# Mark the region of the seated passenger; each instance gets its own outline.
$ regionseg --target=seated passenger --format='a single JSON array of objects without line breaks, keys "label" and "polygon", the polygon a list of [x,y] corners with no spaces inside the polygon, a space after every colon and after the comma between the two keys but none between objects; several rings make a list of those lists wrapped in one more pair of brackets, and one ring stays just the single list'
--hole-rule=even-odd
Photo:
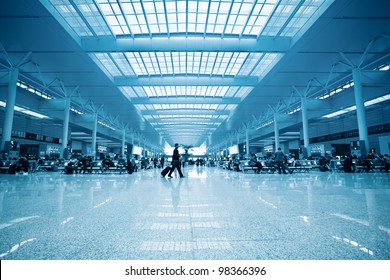
[{"label": "seated passenger", "polygon": [[241,171],[240,166],[240,164],[239,157],[235,157],[233,161],[233,170],[236,171]]},{"label": "seated passenger", "polygon": [[16,172],[20,172],[23,171],[24,173],[28,173],[29,166],[29,162],[28,161],[25,157],[21,156],[20,156],[18,160],[16,168]]},{"label": "seated passenger", "polygon": [[121,174],[122,170],[124,170],[126,166],[126,162],[124,158],[123,159],[122,155],[120,155],[117,163],[117,167],[120,171]]},{"label": "seated passenger", "polygon": [[318,164],[319,162],[319,167],[320,171],[324,172],[329,170],[327,163],[327,161],[325,157],[323,156],[322,156],[319,161]]},{"label": "seated passenger", "polygon": [[257,160],[257,156],[254,154],[252,154],[250,160],[248,164],[252,167],[256,167],[257,168],[256,173],[260,173],[260,172],[263,168],[262,163]]},{"label": "seated passenger", "polygon": [[385,154],[383,159],[385,170],[385,172],[389,172],[390,164],[390,159],[388,155],[389,154]]},{"label": "seated passenger", "polygon": [[108,155],[103,159],[102,164],[103,171],[110,169],[108,168],[111,167],[112,163],[111,159],[109,155]]},{"label": "seated passenger", "polygon": [[363,166],[365,171],[368,172],[371,170],[372,164],[370,160],[365,157],[367,156],[362,156],[360,160],[359,165]]},{"label": "seated passenger", "polygon": [[344,160],[343,163],[343,169],[345,173],[352,173],[353,171],[353,162],[351,158],[347,155],[346,155]]}]

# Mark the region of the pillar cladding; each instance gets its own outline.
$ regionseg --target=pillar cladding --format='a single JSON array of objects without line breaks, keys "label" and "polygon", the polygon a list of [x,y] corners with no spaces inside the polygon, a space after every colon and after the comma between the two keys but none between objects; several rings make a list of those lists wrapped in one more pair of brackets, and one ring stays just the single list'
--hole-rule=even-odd
[{"label": "pillar cladding", "polygon": [[92,156],[95,160],[97,156],[96,145],[97,131],[98,115],[99,114],[95,113],[93,118],[93,122],[92,139],[92,148],[91,146]]},{"label": "pillar cladding", "polygon": [[121,154],[123,158],[125,156],[125,152],[126,138],[126,130],[124,129],[122,133],[122,137]]},{"label": "pillar cladding", "polygon": [[19,73],[19,69],[17,68],[11,68],[10,71],[9,76],[8,93],[6,103],[6,107],[4,123],[3,128],[3,133],[2,137],[0,150],[4,150],[5,148],[5,143],[11,141],[11,136],[13,123],[14,113],[14,109],[16,98],[17,86],[17,82]]},{"label": "pillar cladding", "polygon": [[246,132],[246,156],[248,160],[250,155],[249,144],[249,131],[247,128],[245,132]]},{"label": "pillar cladding", "polygon": [[365,145],[365,152],[367,153],[369,150],[368,134],[366,122],[365,106],[364,105],[362,86],[361,77],[361,70],[357,67],[352,70],[354,85],[354,92],[356,108],[358,125],[359,136],[359,140],[360,140],[364,141]]},{"label": "pillar cladding", "polygon": [[70,96],[67,96],[65,99],[64,113],[63,128],[62,147],[61,154],[61,158],[64,158],[65,150],[67,148],[69,136],[69,127],[70,109]]},{"label": "pillar cladding", "polygon": [[307,97],[302,97],[301,100],[301,108],[302,118],[303,134],[304,146],[307,152],[309,149],[309,132],[308,125],[307,106]]},{"label": "pillar cladding", "polygon": [[275,135],[275,151],[277,151],[279,147],[279,118],[278,113],[274,113],[274,127],[275,133],[274,131]]}]

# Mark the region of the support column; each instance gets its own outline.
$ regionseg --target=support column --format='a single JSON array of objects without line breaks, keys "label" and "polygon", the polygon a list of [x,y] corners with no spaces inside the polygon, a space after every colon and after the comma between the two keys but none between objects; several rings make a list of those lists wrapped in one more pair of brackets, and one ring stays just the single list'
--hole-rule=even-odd
[{"label": "support column", "polygon": [[70,96],[66,96],[65,98],[64,111],[63,128],[62,139],[62,143],[61,158],[63,158],[68,155],[67,154],[65,151],[66,148],[67,150],[67,146],[69,138],[69,128],[70,108]]},{"label": "support column", "polygon": [[274,131],[275,135],[275,151],[277,151],[279,147],[279,128],[278,117],[278,113],[274,113],[274,127],[275,133]]},{"label": "support column", "polygon": [[[228,147],[228,142],[226,140],[226,154],[228,158],[228,149],[229,145]],[[224,152],[224,154],[225,154],[225,153]]]},{"label": "support column", "polygon": [[355,67],[352,71],[354,84],[354,92],[356,108],[358,125],[359,136],[359,140],[360,140],[364,141],[365,145],[365,150],[362,154],[366,155],[369,151],[368,132],[367,130],[366,119],[365,109],[363,97],[361,77],[361,71],[359,68]]},{"label": "support column", "polygon": [[0,150],[2,151],[5,150],[5,143],[11,141],[12,128],[13,124],[14,113],[14,109],[16,98],[17,86],[17,82],[19,73],[19,69],[17,68],[12,68],[10,71],[9,75],[8,92],[6,104],[5,119],[4,117],[3,131]]},{"label": "support column", "polygon": [[246,157],[248,160],[250,155],[249,146],[249,132],[247,128],[246,131]]},{"label": "support column", "polygon": [[122,136],[122,147],[121,154],[124,159],[125,156],[125,149],[126,135],[126,131],[127,130],[123,129]]},{"label": "support column", "polygon": [[237,135],[237,145],[239,145],[240,136],[238,132]]},{"label": "support column", "polygon": [[97,129],[98,119],[98,115],[99,114],[95,113],[93,118],[93,122],[92,139],[92,146],[91,148],[93,160],[94,158],[96,161],[96,155],[97,157],[96,150],[96,145]]},{"label": "support column", "polygon": [[301,107],[302,117],[303,133],[304,147],[305,149],[303,157],[308,155],[309,147],[309,130],[308,125],[307,106],[307,97],[305,96],[301,98]]}]

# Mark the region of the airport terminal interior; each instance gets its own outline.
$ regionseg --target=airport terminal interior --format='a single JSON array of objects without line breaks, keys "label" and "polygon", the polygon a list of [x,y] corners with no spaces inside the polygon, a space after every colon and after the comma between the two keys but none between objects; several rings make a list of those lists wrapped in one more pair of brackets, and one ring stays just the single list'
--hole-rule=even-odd
[{"label": "airport terminal interior", "polygon": [[390,2],[385,0],[42,0],[3,0],[0,7],[0,260],[390,260]]}]

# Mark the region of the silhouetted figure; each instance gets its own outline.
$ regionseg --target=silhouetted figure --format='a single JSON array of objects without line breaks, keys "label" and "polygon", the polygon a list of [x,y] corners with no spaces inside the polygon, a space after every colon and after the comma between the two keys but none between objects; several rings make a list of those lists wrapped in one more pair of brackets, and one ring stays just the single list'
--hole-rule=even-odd
[{"label": "silhouetted figure", "polygon": [[181,171],[180,155],[178,150],[179,146],[179,145],[177,142],[175,145],[175,148],[173,152],[172,159],[172,167],[168,174],[168,177],[171,178],[172,178],[172,174],[175,169],[175,167],[178,171],[180,178],[183,178],[184,176]]},{"label": "silhouetted figure", "polygon": [[351,158],[347,155],[344,160],[343,163],[343,169],[345,173],[352,173],[353,171],[353,162]]},{"label": "silhouetted figure", "polygon": [[283,173],[282,172],[282,170],[284,174],[287,174],[285,166],[285,156],[281,149],[282,148],[278,148],[278,150],[275,154],[275,161],[277,169],[279,174]]}]

